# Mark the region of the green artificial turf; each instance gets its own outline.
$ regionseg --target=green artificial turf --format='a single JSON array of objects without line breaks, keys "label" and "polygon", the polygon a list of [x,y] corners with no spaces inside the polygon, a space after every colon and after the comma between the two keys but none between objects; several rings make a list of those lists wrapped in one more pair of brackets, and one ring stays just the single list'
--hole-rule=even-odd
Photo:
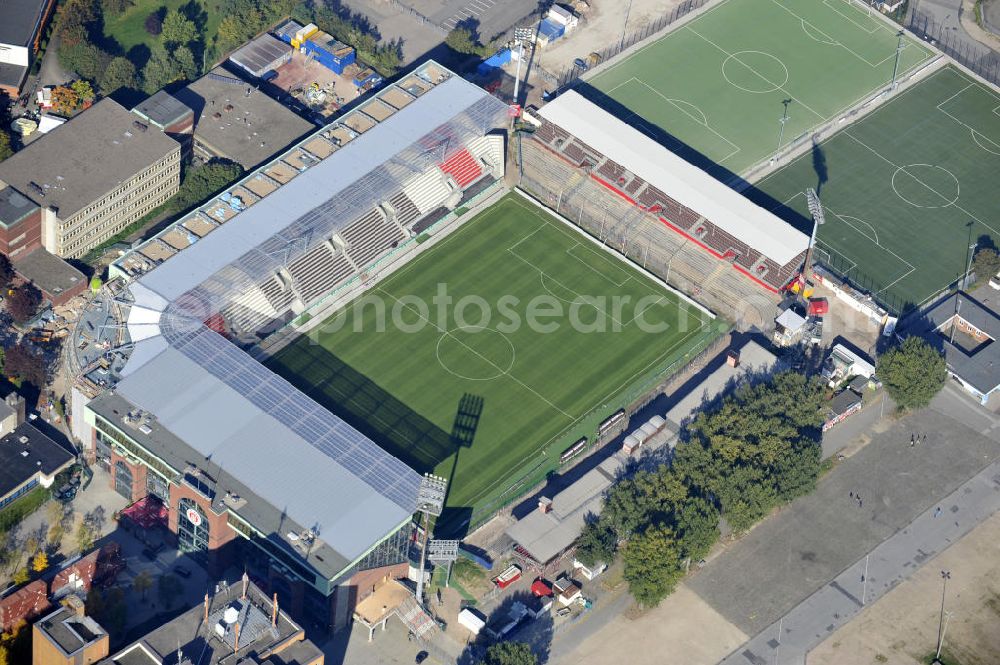
[{"label": "green artificial turf", "polygon": [[[487,510],[499,500],[516,498],[514,486],[558,466],[561,453],[584,434],[593,439],[595,426],[699,351],[728,327],[687,302],[522,198],[511,195],[479,215],[310,333],[286,348],[270,361],[270,367],[421,472],[433,471],[451,480],[447,504],[456,514]],[[535,317],[547,329],[534,329],[526,323],[532,307],[549,307],[562,306],[564,315]],[[445,287],[454,304],[441,315],[433,299]],[[641,331],[636,316],[652,324],[667,323],[666,331]],[[625,296],[631,300],[616,309],[612,296]],[[482,304],[491,310],[491,319],[482,321]],[[378,326],[380,308],[385,311],[386,326]],[[392,325],[394,307],[402,325]],[[540,306],[535,296],[544,296],[546,304]],[[591,331],[574,328],[574,320]]]},{"label": "green artificial turf", "polygon": [[[804,188],[819,186],[827,223],[818,230],[817,260],[867,291],[896,313],[927,300],[961,278],[966,268],[972,243],[987,247],[1000,240],[996,190],[1000,168],[1000,95],[950,65],[936,72],[858,122],[842,130],[816,148],[755,185],[760,190],[803,215],[807,214]],[[816,169],[817,161],[822,162],[823,183]]]},{"label": "green artificial turf", "polygon": [[[695,163],[713,163],[738,174],[766,160],[778,148],[780,132],[782,146],[800,138],[890,82],[896,58],[897,29],[851,0],[727,0],[591,77],[579,89],[635,125],[645,129]],[[904,37],[898,72],[904,74],[932,56],[929,50],[913,39]],[[781,131],[781,122],[787,101],[787,118]]]}]

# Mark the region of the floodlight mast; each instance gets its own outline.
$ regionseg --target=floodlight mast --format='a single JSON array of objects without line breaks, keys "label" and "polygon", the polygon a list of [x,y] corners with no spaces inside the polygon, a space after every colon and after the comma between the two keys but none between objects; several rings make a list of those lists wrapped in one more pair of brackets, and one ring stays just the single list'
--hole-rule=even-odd
[{"label": "floodlight mast", "polygon": [[814,222],[805,260],[804,270],[804,274],[807,278],[812,265],[814,251],[817,238],[819,226],[825,223],[825,218],[820,199],[818,193],[812,188],[808,188],[805,193],[806,195],[808,208]]},{"label": "floodlight mast", "polygon": [[429,474],[424,475],[418,491],[417,510],[423,513],[423,541],[421,550],[420,567],[417,582],[416,600],[423,607],[424,575],[427,555],[430,527],[429,519],[430,515],[438,516],[442,513],[447,489],[447,479]]}]

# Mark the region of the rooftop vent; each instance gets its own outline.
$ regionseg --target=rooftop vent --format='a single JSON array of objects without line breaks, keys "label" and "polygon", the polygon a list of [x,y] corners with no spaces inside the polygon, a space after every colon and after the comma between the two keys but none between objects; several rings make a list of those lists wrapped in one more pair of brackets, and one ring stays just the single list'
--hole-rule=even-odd
[{"label": "rooftop vent", "polygon": [[223,621],[227,624],[232,624],[236,622],[239,616],[239,611],[235,606],[230,606],[225,609],[223,616]]},{"label": "rooftop vent", "polygon": [[29,442],[29,438],[30,437],[23,435],[19,437],[19,442],[22,444],[26,444]]}]

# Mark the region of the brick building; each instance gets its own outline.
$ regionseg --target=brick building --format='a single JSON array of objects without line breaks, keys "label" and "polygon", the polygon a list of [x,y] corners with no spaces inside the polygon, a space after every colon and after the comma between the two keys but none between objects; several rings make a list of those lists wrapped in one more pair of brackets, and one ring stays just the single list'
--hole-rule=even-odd
[{"label": "brick building", "polygon": [[62,606],[35,622],[32,628],[32,665],[92,665],[109,655],[109,635],[96,621],[85,614],[84,603],[80,598],[73,596]]},{"label": "brick building", "polygon": [[23,621],[29,621],[47,611],[51,606],[48,596],[48,586],[44,580],[35,580],[6,596],[0,599],[0,632],[8,632]]}]

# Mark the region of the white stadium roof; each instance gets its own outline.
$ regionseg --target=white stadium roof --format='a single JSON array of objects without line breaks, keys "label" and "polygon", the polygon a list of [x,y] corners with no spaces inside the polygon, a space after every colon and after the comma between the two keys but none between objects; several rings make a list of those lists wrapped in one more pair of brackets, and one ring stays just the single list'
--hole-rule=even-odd
[{"label": "white stadium roof", "polygon": [[808,236],[627,124],[588,100],[572,89],[545,105],[539,112],[542,117],[560,127],[676,200],[704,217],[716,226],[783,266],[808,248]]}]

